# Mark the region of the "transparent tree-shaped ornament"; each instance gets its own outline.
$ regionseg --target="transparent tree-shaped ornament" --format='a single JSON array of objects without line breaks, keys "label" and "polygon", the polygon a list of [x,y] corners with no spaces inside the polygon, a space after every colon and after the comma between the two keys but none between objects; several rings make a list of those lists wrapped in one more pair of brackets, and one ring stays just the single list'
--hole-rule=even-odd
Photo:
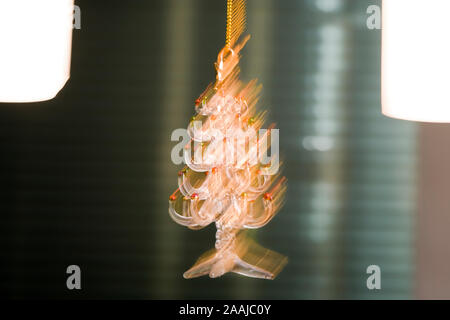
[{"label": "transparent tree-shaped ornament", "polygon": [[245,84],[238,79],[240,52],[249,37],[234,47],[225,47],[220,53],[216,64],[217,81],[209,86],[196,102],[196,115],[188,126],[191,142],[184,148],[184,159],[187,166],[178,173],[178,188],[169,198],[169,213],[172,219],[179,224],[195,230],[203,228],[214,222],[217,229],[215,247],[201,256],[191,269],[184,273],[184,278],[193,278],[205,275],[216,278],[230,271],[250,277],[274,279],[287,262],[287,257],[262,247],[247,235],[245,230],[260,228],[268,224],[282,206],[287,181],[278,175],[278,155],[271,155],[270,161],[263,162],[263,159],[273,143],[271,131],[261,131],[264,120],[265,113],[257,113],[255,108],[261,88],[255,81]]}]

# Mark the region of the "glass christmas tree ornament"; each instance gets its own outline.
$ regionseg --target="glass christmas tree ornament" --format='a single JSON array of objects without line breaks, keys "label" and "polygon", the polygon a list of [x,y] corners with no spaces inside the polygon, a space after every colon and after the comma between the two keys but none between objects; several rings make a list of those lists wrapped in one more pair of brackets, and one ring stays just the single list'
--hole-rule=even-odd
[{"label": "glass christmas tree ornament", "polygon": [[[261,88],[255,81],[244,83],[239,80],[239,70],[240,52],[250,37],[245,37],[241,42],[237,42],[243,32],[245,24],[245,0],[229,0],[228,5],[226,46],[219,53],[216,65],[217,78],[194,103],[197,114],[187,126],[191,141],[184,150],[184,159],[187,167],[178,173],[178,188],[169,198],[169,216],[179,224],[195,230],[203,228],[214,223],[217,229],[215,247],[201,256],[193,266],[183,274],[186,279],[207,275],[213,278],[219,277],[228,272],[232,272],[251,277],[267,279],[274,279],[288,261],[286,257],[259,245],[247,235],[245,230],[261,228],[270,222],[282,206],[286,187],[286,179],[278,176],[278,157],[272,148],[271,130],[261,132],[266,113],[257,112],[256,107]],[[272,152],[267,162],[263,159],[269,148]]]}]

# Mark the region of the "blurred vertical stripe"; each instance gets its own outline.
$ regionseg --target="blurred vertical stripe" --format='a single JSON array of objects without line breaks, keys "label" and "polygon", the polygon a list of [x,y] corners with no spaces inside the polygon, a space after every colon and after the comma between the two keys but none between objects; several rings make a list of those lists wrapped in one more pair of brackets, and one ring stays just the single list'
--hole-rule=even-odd
[{"label": "blurred vertical stripe", "polygon": [[[175,190],[174,183],[177,179],[177,172],[170,164],[170,157],[172,145],[170,139],[172,130],[187,126],[190,117],[188,110],[182,106],[192,106],[194,98],[192,94],[192,76],[194,72],[192,61],[194,54],[193,35],[196,31],[194,27],[197,8],[197,1],[168,0],[167,17],[164,22],[164,36],[160,41],[164,45],[165,61],[163,73],[164,85],[162,101],[158,101],[162,124],[160,132],[157,133],[161,142],[152,147],[158,154],[157,182],[161,188],[155,188],[155,192],[160,200],[158,203],[168,205],[169,192],[162,192],[171,188]],[[158,266],[156,270],[164,270],[164,272],[156,272],[152,276],[160,291],[158,295],[162,298],[170,298],[177,294],[176,278],[174,274],[180,275],[179,268],[183,266],[181,262],[184,240],[178,229],[167,225],[168,216],[166,208],[158,206],[151,214],[155,215],[154,235],[153,240],[157,248],[156,255],[160,259],[154,259],[154,255],[149,254],[150,263],[156,263]]]}]

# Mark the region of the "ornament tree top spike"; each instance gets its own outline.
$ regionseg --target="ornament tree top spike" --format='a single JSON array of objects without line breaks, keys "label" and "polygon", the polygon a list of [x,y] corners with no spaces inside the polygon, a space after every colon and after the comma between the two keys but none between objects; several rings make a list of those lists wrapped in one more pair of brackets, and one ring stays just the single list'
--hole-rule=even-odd
[{"label": "ornament tree top spike", "polygon": [[[188,130],[191,140],[183,150],[184,159],[187,166],[178,173],[178,188],[169,198],[169,213],[171,218],[179,224],[194,230],[203,228],[214,222],[217,229],[215,247],[200,257],[193,267],[184,273],[185,279],[208,275],[213,278],[219,277],[228,272],[232,272],[251,277],[267,279],[274,279],[287,262],[287,257],[262,247],[249,238],[245,230],[261,228],[271,221],[283,204],[286,187],[286,179],[279,176],[278,131],[271,125],[268,130],[262,130],[266,113],[257,111],[256,107],[261,89],[255,80],[245,83],[239,80],[239,68],[240,52],[250,38],[245,36],[239,44],[238,42],[245,28],[246,17],[244,0],[227,0],[227,21],[226,44],[219,54],[216,64],[217,78],[195,102],[196,116],[192,118],[188,126]],[[267,156],[269,149],[271,156]]]}]

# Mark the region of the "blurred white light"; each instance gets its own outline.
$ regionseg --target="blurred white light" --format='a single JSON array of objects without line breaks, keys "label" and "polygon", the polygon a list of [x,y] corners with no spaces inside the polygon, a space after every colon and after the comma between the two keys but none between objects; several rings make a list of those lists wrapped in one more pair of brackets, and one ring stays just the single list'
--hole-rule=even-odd
[{"label": "blurred white light", "polygon": [[303,138],[302,143],[303,146],[306,150],[311,151],[318,151],[323,152],[331,150],[334,146],[334,141],[332,138],[328,137],[313,136],[310,136]]},{"label": "blurred white light", "polygon": [[[321,144],[322,148],[326,147],[326,151],[332,148],[334,144],[332,136],[337,135],[339,131],[340,127],[339,123],[333,119],[326,118],[322,117],[314,121],[314,126],[315,132],[319,133],[323,135]],[[325,143],[324,136],[328,137]],[[331,115],[331,111],[330,114],[328,115]]]},{"label": "blurred white light", "polygon": [[448,20],[450,9],[450,0],[383,0],[382,81],[382,113],[390,117],[408,120],[430,122],[450,122],[450,87],[449,83],[450,67],[450,44],[448,40],[450,27]]},{"label": "blurred white light", "polygon": [[326,12],[331,12],[336,11],[340,9],[342,5],[342,0],[316,0],[316,7],[320,10]]},{"label": "blurred white light", "polygon": [[334,44],[336,43],[340,45],[345,35],[344,31],[340,25],[332,24],[327,24],[323,26],[322,26],[319,31],[319,35],[322,41],[323,42],[327,42],[324,44]]},{"label": "blurred white light", "polygon": [[70,77],[70,66],[73,20],[74,0],[0,0],[0,102],[32,102],[52,99],[62,88]]}]

